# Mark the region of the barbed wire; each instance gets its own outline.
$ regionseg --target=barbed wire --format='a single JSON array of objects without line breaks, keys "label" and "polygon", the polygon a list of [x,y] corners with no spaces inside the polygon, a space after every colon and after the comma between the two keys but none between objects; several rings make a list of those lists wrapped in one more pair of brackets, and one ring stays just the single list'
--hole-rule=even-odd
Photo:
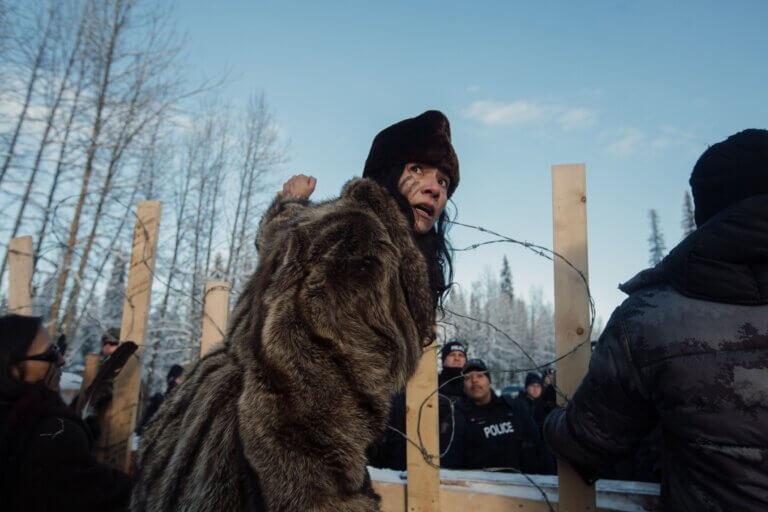
[{"label": "barbed wire", "polygon": [[[227,288],[226,286],[211,287],[206,290],[204,288],[205,279],[200,279],[203,286],[202,298],[198,298],[195,294],[172,285],[161,276],[150,264],[153,258],[157,260],[156,254],[150,254],[150,237],[149,228],[139,216],[137,211],[130,205],[124,203],[117,197],[113,195],[109,199],[124,208],[126,213],[134,220],[140,232],[145,252],[137,262],[133,262],[133,266],[143,266],[151,276],[150,283],[157,283],[167,288],[175,294],[186,297],[198,307],[201,317],[207,319],[221,338],[225,338],[226,333],[224,328],[212,317],[206,312],[204,307],[208,294]],[[45,252],[37,255],[12,249],[6,244],[9,254],[30,257],[43,261],[55,268],[61,264],[45,255],[56,249],[68,248],[73,257],[83,258],[83,251],[77,242],[72,248],[63,238],[64,234],[55,229],[51,229],[49,233],[55,241]],[[29,290],[30,304],[16,307],[6,307],[6,313],[30,313],[35,306],[32,280],[28,282]],[[123,307],[128,309],[130,313],[129,324],[134,326],[137,306],[134,302],[134,297],[124,289],[122,293]],[[115,325],[106,325],[101,317],[94,315],[90,309],[84,308],[81,312],[91,323],[103,332],[106,332]],[[72,194],[59,199],[52,207],[52,217],[56,219],[58,211],[67,203],[80,198],[80,194]],[[100,277],[103,270],[100,265],[86,261],[85,268],[89,271],[97,271]],[[144,346],[154,353],[158,348],[144,339]],[[85,197],[100,194],[101,190],[92,190],[86,192]],[[94,238],[94,247],[98,247],[98,239]],[[190,347],[183,347],[179,351],[189,351]],[[136,237],[135,227],[130,237]],[[71,278],[78,279],[77,275],[70,274]],[[121,335],[126,342],[128,334]],[[195,325],[193,332],[200,327]]]},{"label": "barbed wire", "polygon": [[[533,365],[529,368],[497,369],[489,368],[487,373],[518,373],[534,371],[549,367],[577,352],[586,344],[590,343],[596,315],[596,308],[585,273],[574,265],[568,258],[553,250],[537,244],[512,238],[483,227],[453,221],[452,224],[471,229],[498,237],[493,240],[475,243],[463,248],[453,250],[459,252],[475,250],[491,244],[508,243],[520,246],[549,261],[560,260],[578,275],[584,286],[584,290],[589,306],[589,321],[584,340],[573,346],[568,352],[543,363],[538,363],[518,341],[508,333],[491,322],[459,313],[448,308],[443,309],[451,315],[472,321],[489,327],[512,343]],[[446,380],[426,396],[419,405],[417,417],[417,440],[413,440],[406,434],[388,425],[388,428],[404,438],[406,442],[415,446],[426,463],[432,467],[439,469],[440,465],[433,462],[436,456],[428,451],[421,434],[421,426],[424,409],[435,394],[446,399],[450,407],[451,435],[444,449],[439,449],[439,458],[444,457],[450,450],[453,444],[456,427],[456,409],[454,401],[444,395],[439,394],[440,390],[451,383],[460,379],[464,380],[464,375],[457,375]],[[539,491],[550,511],[556,512],[545,491],[527,474],[514,467],[483,467],[482,471],[507,471],[520,474]],[[565,392],[553,380],[550,384],[566,404],[570,399]],[[432,349],[438,349],[436,344]]]},{"label": "barbed wire", "polygon": [[[503,329],[486,320],[476,318],[445,308],[446,312],[453,317],[465,319],[488,327],[509,341],[532,364],[527,368],[497,369],[490,368],[488,372],[515,373],[539,370],[550,366],[577,352],[582,346],[590,341],[595,319],[595,306],[586,275],[564,256],[550,249],[537,244],[508,237],[486,228],[452,221],[452,224],[497,237],[493,240],[479,242],[454,250],[458,252],[468,252],[492,244],[509,243],[520,246],[549,261],[560,260],[577,274],[583,283],[589,307],[589,326],[584,340],[575,345],[566,353],[546,362],[537,362],[521,343]],[[423,399],[418,409],[417,422],[417,440],[412,439],[405,433],[388,424],[388,428],[404,438],[409,443],[416,447],[426,463],[434,468],[439,468],[439,459],[448,453],[454,441],[456,426],[456,409],[453,400],[439,393],[442,388],[459,379],[463,379],[462,374],[445,381]],[[151,229],[131,206],[123,203],[116,197],[112,197],[113,201],[125,208],[135,220],[141,241],[145,251],[136,262],[131,261],[131,267],[142,265],[151,277],[149,286],[156,281],[170,290],[182,296],[189,298],[194,305],[201,306],[199,311],[203,319],[209,320],[222,338],[226,338],[226,332],[205,310],[205,302],[209,294],[224,289],[230,290],[230,286],[217,286],[204,289],[201,299],[188,291],[174,286],[157,273],[153,264],[156,257],[151,242]],[[437,454],[431,454],[425,445],[421,430],[422,419],[425,408],[434,395],[445,398],[450,405],[451,435],[448,445]],[[488,471],[509,471],[523,475],[542,495],[550,510],[554,511],[545,491],[527,474],[514,467],[491,467],[482,469]],[[129,324],[134,324],[137,305],[133,302],[134,296],[125,289],[123,293],[124,304],[129,310]],[[553,389],[567,402],[570,398],[553,382]],[[60,248],[66,245],[55,230],[50,230]],[[106,327],[87,310],[89,319],[106,331]],[[53,209],[55,214],[62,203],[77,196],[72,196],[59,201]],[[443,317],[441,323],[457,327]],[[77,249],[73,247],[68,249],[76,254]],[[134,246],[136,243],[136,231],[134,231]],[[429,349],[437,350],[437,344]],[[21,255],[35,257],[25,253]],[[155,349],[154,357],[159,352]],[[164,352],[176,350],[169,349]]]}]

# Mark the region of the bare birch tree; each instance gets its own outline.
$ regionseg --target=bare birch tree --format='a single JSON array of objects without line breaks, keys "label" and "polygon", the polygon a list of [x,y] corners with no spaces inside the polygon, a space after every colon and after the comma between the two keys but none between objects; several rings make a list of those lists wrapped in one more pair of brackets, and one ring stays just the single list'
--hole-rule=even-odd
[{"label": "bare birch tree", "polygon": [[[43,156],[48,147],[51,143],[54,130],[54,124],[56,120],[65,95],[69,89],[71,76],[78,60],[84,25],[84,20],[82,12],[78,12],[73,19],[67,19],[59,12],[55,17],[55,21],[58,25],[53,41],[56,46],[51,50],[59,50],[52,53],[65,53],[64,57],[66,63],[60,78],[55,71],[50,78],[55,85],[53,94],[45,115],[44,125],[32,167],[29,172],[25,188],[21,198],[19,208],[9,238],[13,239],[17,236],[24,217],[25,211],[29,203],[30,197],[41,169]],[[0,286],[4,276],[8,259],[7,251],[0,266]],[[67,28],[72,21],[76,25],[74,41],[70,42]],[[48,40],[40,44],[49,45]],[[59,59],[54,58],[54,63]]]},{"label": "bare birch tree", "polygon": [[[91,108],[93,115],[80,192],[70,226],[69,235],[52,308],[55,315],[60,309],[72,264],[73,252],[82,220],[83,207],[89,193],[99,197],[92,213],[91,227],[80,254],[78,268],[71,285],[64,311],[63,330],[71,333],[73,318],[89,258],[100,224],[103,210],[115,180],[120,173],[141,135],[152,130],[154,123],[184,96],[173,69],[179,51],[175,41],[165,36],[164,13],[147,8],[141,9],[136,1],[115,0],[93,6],[94,22],[85,48],[95,71],[94,75],[98,84]],[[98,189],[90,190],[89,183],[96,172],[103,176]]]},{"label": "bare birch tree", "polygon": [[29,109],[32,103],[39,77],[43,72],[44,62],[47,56],[54,28],[58,22],[58,13],[55,2],[51,2],[43,12],[39,14],[37,22],[18,37],[17,49],[22,61],[19,67],[20,72],[25,71],[27,72],[20,112],[16,119],[7,147],[3,148],[4,155],[0,169],[0,185],[4,180],[12,162],[16,156],[17,145],[24,125],[27,120]]},{"label": "bare birch tree", "polygon": [[244,252],[253,245],[257,219],[253,211],[258,194],[263,193],[268,173],[286,160],[286,147],[280,145],[272,114],[268,108],[263,94],[259,95],[253,94],[250,99],[242,123],[242,132],[239,151],[240,164],[238,170],[238,194],[229,243],[228,259],[225,272],[233,285],[233,289],[238,289],[238,276],[248,272],[249,268],[243,264]]}]

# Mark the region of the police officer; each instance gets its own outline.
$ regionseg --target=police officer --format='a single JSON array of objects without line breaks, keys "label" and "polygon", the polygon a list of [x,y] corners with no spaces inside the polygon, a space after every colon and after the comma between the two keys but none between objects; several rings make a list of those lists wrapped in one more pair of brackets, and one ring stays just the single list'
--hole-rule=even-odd
[{"label": "police officer", "polygon": [[461,428],[457,426],[457,420],[461,421],[456,410],[457,403],[465,397],[464,392],[462,370],[467,360],[467,348],[462,342],[454,340],[443,345],[441,350],[442,370],[438,376],[439,396],[439,425],[441,458],[440,463],[442,467],[451,468],[459,468],[459,462],[456,458],[456,451],[450,449],[456,432]]},{"label": "police officer", "polygon": [[517,401],[498,397],[493,391],[487,365],[481,359],[470,359],[463,368],[465,399],[461,401],[458,408],[462,415],[461,427],[457,431],[452,448],[462,469],[496,469],[504,471],[519,471],[525,473],[541,473],[540,453],[542,445],[540,434],[529,411]]},{"label": "police officer", "polygon": [[442,369],[438,377],[439,393],[444,396],[453,400],[459,399],[464,397],[463,384],[463,379],[461,375],[462,370],[467,360],[467,348],[461,341],[452,341],[445,344],[441,350]]}]

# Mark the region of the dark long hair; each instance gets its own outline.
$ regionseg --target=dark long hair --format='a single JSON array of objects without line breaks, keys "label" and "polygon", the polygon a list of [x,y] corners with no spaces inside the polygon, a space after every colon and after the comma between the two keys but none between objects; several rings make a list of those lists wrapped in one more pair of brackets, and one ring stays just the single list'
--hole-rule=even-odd
[{"label": "dark long hair", "polygon": [[[433,297],[435,307],[442,311],[444,300],[452,282],[453,272],[450,242],[447,237],[447,232],[450,225],[450,217],[446,206],[432,230],[424,234],[414,233],[414,239],[425,257],[428,269],[429,282]],[[384,173],[377,173],[370,178],[386,188],[395,199],[400,209],[408,219],[409,225],[413,226],[415,221],[412,209],[408,201],[400,192],[398,186],[405,164],[394,166]]]},{"label": "dark long hair", "polygon": [[42,325],[42,318],[11,314],[0,317],[0,401],[12,401],[29,385],[23,382],[23,375],[15,378],[12,372],[14,366],[20,359],[24,357]]}]

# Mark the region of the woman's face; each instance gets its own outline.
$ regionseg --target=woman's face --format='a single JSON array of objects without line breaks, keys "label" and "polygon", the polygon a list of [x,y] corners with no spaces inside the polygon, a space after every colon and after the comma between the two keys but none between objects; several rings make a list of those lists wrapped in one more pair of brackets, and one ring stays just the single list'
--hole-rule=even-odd
[{"label": "woman's face", "polygon": [[417,163],[407,163],[398,183],[398,189],[411,206],[415,220],[414,229],[417,233],[422,234],[429,232],[434,226],[444,209],[447,202],[447,194],[450,184],[450,179],[446,174],[435,167]]},{"label": "woman's face", "polygon": [[[60,383],[61,371],[61,367],[64,363],[63,357],[58,355],[57,360],[52,362],[37,360],[25,360],[18,363],[18,366],[23,368],[23,380],[30,383],[39,383],[52,390],[58,393]],[[52,349],[53,344],[49,335],[46,329],[40,328],[35,338],[34,338],[27,351],[26,356],[35,356],[46,353]]]}]

